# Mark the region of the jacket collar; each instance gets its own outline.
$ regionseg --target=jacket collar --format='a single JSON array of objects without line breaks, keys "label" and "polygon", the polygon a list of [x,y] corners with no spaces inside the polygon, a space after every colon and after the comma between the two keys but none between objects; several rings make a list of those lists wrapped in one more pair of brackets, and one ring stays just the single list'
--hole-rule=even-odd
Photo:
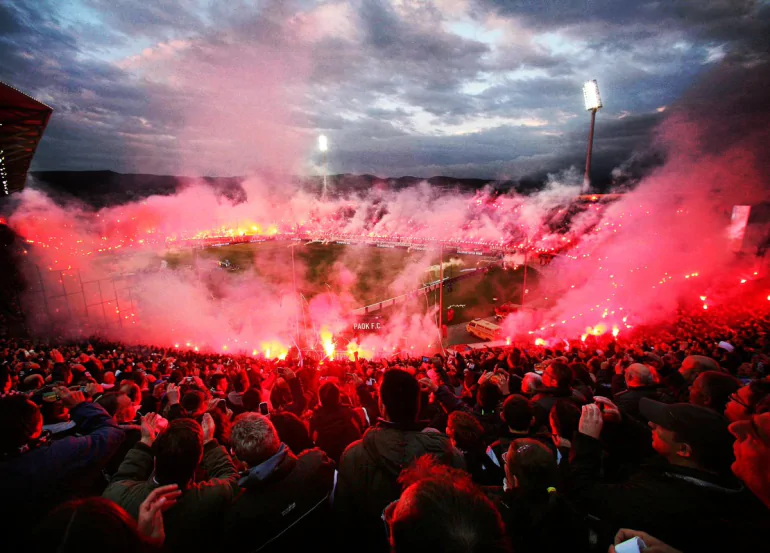
[{"label": "jacket collar", "polygon": [[291,471],[296,462],[297,458],[292,454],[286,444],[282,443],[277,453],[272,456],[260,464],[253,467],[243,474],[237,484],[242,487],[247,487],[258,486],[275,477],[279,477],[286,473]]},{"label": "jacket collar", "polygon": [[659,466],[665,477],[686,482],[692,485],[718,492],[725,493],[738,493],[743,490],[743,486],[739,481],[725,477],[695,469],[686,467],[677,466],[666,463],[667,464]]}]

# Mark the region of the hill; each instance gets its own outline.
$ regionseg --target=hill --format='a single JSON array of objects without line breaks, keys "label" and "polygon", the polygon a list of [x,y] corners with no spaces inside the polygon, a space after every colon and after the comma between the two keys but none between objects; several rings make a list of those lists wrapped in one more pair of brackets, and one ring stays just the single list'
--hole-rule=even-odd
[{"label": "hill", "polygon": [[[34,180],[31,184],[43,189],[55,197],[75,197],[95,207],[101,207],[135,201],[154,195],[170,195],[194,182],[205,182],[223,196],[237,203],[246,198],[241,184],[246,177],[207,177],[197,178],[181,176],[143,174],[124,174],[111,171],[42,171],[29,173]],[[503,193],[513,188],[524,193],[538,189],[543,183],[535,180],[507,181],[497,181],[485,179],[465,179],[442,176],[437,176],[426,179],[410,176],[387,178],[370,175],[337,174],[327,176],[328,194],[334,195],[378,189],[389,189],[400,190],[426,181],[433,186],[444,190],[473,191],[489,186]],[[322,193],[322,177],[293,177],[294,184],[312,193]]]}]

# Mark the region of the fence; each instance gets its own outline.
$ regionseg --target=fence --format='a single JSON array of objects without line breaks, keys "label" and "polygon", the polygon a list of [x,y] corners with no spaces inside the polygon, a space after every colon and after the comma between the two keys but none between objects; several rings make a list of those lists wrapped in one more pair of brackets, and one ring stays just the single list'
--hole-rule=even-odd
[{"label": "fence", "polygon": [[135,324],[137,319],[135,309],[133,289],[136,285],[135,274],[117,275],[99,278],[94,276],[84,278],[79,270],[59,270],[41,269],[37,264],[28,264],[25,269],[27,288],[24,295],[25,308],[28,326],[38,329],[54,329],[75,325],[93,330],[106,327],[121,327]]}]

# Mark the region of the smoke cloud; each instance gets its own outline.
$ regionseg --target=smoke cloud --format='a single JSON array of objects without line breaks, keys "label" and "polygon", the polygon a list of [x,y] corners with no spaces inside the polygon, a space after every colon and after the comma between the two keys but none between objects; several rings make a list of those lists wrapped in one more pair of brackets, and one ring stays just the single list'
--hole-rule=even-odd
[{"label": "smoke cloud", "polygon": [[[769,86],[767,67],[721,67],[682,98],[656,132],[655,148],[664,151],[667,160],[616,201],[576,206],[580,175],[574,168],[549,179],[542,191],[531,195],[497,194],[489,189],[471,193],[441,191],[425,183],[404,190],[376,190],[320,198],[294,185],[288,174],[300,164],[310,137],[297,129],[296,116],[283,110],[283,93],[301,88],[301,75],[307,69],[300,54],[287,55],[281,48],[253,52],[253,61],[276,54],[262,72],[245,65],[229,66],[226,52],[238,44],[225,44],[220,51],[187,50],[183,63],[166,74],[193,86],[206,73],[225,89],[243,86],[262,91],[257,111],[243,113],[222,117],[221,109],[208,110],[204,101],[195,112],[185,113],[191,137],[206,134],[208,144],[229,133],[220,152],[233,157],[235,167],[249,156],[243,149],[227,150],[235,141],[258,153],[252,168],[269,159],[270,176],[251,176],[243,182],[246,200],[237,204],[217,195],[205,183],[193,183],[172,196],[154,196],[141,201],[97,210],[76,202],[57,203],[33,186],[21,193],[8,224],[29,243],[27,258],[41,272],[27,277],[43,281],[46,290],[65,289],[76,271],[81,282],[127,280],[131,297],[106,308],[101,317],[82,319],[78,326],[68,322],[69,312],[47,313],[59,323],[55,331],[94,332],[126,341],[223,351],[259,352],[273,356],[285,354],[302,326],[321,341],[350,329],[356,320],[350,313],[360,306],[354,291],[367,264],[372,262],[372,249],[350,246],[331,264],[322,283],[312,276],[296,250],[292,263],[289,246],[301,251],[303,243],[320,240],[414,242],[468,248],[507,248],[506,263],[519,264],[543,254],[559,254],[543,271],[540,289],[531,293],[530,310],[514,314],[503,322],[503,337],[573,338],[586,334],[624,334],[636,327],[669,319],[683,301],[710,305],[731,299],[726,290],[753,276],[752,267],[735,262],[726,231],[732,205],[753,205],[769,199],[770,122],[765,104],[756,97]],[[416,353],[438,348],[435,307],[424,297],[400,304],[390,314],[387,326],[348,346],[368,356],[404,350]],[[259,271],[227,272],[198,254],[188,266],[161,269],[160,259],[170,251],[182,251],[207,240],[300,238],[291,242],[278,242],[273,263],[260,259]],[[404,266],[375,292],[380,301],[418,288],[437,269],[435,253],[414,251]],[[41,312],[42,294],[30,293],[31,309]],[[81,293],[84,306],[93,294],[84,288]],[[35,330],[51,331],[45,324]],[[206,97],[211,103],[223,97]]]}]

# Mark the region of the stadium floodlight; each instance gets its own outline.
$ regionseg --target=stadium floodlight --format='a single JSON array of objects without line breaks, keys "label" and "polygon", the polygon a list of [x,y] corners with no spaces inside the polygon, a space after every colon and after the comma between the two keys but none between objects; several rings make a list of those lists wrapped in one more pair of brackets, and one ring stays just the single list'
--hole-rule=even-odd
[{"label": "stadium floodlight", "polygon": [[596,80],[590,80],[585,83],[583,87],[583,93],[585,105],[585,109],[588,111],[593,110],[597,110],[603,107],[599,91],[598,85]]},{"label": "stadium floodlight", "polygon": [[591,80],[584,83],[583,90],[584,101],[586,110],[591,112],[591,122],[588,143],[585,171],[583,185],[581,190],[582,194],[587,194],[590,189],[590,171],[594,131],[596,114],[599,109],[603,107],[597,81]]}]

